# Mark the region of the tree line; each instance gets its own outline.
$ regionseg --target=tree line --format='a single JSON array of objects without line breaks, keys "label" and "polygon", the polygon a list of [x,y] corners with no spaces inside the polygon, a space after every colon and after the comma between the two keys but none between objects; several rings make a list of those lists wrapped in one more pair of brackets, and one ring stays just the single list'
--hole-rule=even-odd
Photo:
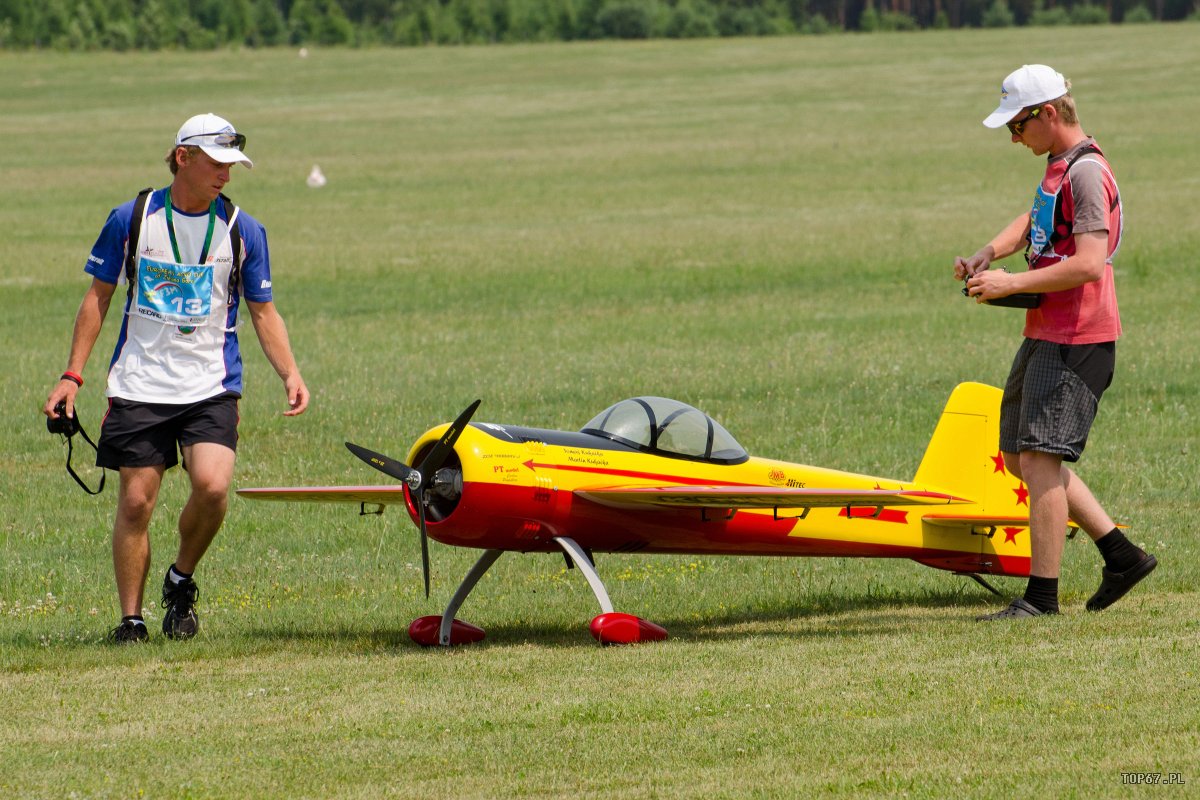
[{"label": "tree line", "polygon": [[101,50],[211,49],[221,47],[422,45],[585,40],[751,36],[938,28],[1127,23],[1200,19],[1200,0],[831,0],[0,0],[0,49]]}]

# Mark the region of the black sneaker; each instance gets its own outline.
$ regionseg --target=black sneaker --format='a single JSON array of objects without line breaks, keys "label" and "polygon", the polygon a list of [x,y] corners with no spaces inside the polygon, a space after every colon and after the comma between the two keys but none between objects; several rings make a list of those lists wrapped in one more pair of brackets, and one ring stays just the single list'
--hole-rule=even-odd
[{"label": "black sneaker", "polygon": [[139,624],[131,620],[123,620],[120,624],[111,630],[107,637],[108,641],[115,644],[124,644],[143,643],[148,640],[148,628],[143,624]]},{"label": "black sneaker", "polygon": [[1008,606],[1000,611],[976,617],[976,621],[990,621],[1025,618],[1047,615],[1051,615],[1058,612],[1045,612],[1032,605],[1021,597],[1017,597]]},{"label": "black sneaker", "polygon": [[1106,568],[1102,568],[1102,578],[1101,585],[1093,596],[1087,601],[1085,606],[1088,611],[1100,611],[1110,606],[1122,597],[1139,582],[1153,571],[1157,565],[1156,557],[1147,553],[1140,561],[1122,573],[1112,572]]},{"label": "black sneaker", "polygon": [[197,584],[189,577],[179,584],[172,583],[169,578],[164,578],[162,601],[164,613],[162,629],[166,637],[174,639],[188,639],[194,637],[198,631],[199,625],[194,606],[198,598],[199,592]]}]

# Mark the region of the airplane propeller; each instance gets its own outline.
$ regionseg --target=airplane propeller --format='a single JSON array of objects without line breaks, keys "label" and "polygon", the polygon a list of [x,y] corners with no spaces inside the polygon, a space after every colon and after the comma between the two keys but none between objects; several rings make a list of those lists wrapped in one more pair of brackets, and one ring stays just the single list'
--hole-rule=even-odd
[{"label": "airplane propeller", "polygon": [[454,445],[482,401],[478,399],[470,405],[453,421],[420,464],[420,469],[413,468],[397,460],[349,442],[344,443],[351,452],[369,465],[407,485],[417,508],[425,593],[427,599],[430,594],[430,571],[426,514],[427,495],[430,490],[439,488],[439,471],[452,452]]}]

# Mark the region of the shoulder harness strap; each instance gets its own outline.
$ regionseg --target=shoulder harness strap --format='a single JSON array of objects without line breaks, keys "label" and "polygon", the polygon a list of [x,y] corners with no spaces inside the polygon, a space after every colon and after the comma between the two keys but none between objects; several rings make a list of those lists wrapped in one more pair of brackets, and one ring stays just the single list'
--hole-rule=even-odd
[{"label": "shoulder harness strap", "polygon": [[139,192],[134,203],[130,225],[129,236],[126,247],[125,268],[125,273],[127,284],[127,292],[131,297],[136,274],[137,254],[142,222],[149,196],[153,192],[153,187],[146,187]]},{"label": "shoulder harness strap", "polygon": [[218,196],[222,204],[227,222],[231,222],[229,233],[230,242],[232,253],[232,266],[230,274],[228,296],[231,304],[234,300],[240,288],[240,269],[242,261],[242,243],[240,235],[239,221],[235,217],[236,206],[227,196],[222,193]]},{"label": "shoulder harness strap", "polygon": [[[1073,229],[1073,221],[1066,220],[1063,210],[1063,204],[1060,185],[1060,191],[1055,195],[1054,218],[1054,227],[1047,246],[1051,249],[1054,244],[1071,236]],[[1080,150],[1068,163],[1064,172],[1063,183],[1069,178],[1070,171],[1077,161],[1086,155],[1093,154],[1102,154],[1099,148],[1093,144],[1089,144]]]},{"label": "shoulder harness strap", "polygon": [[1094,144],[1088,144],[1072,157],[1066,167],[1059,185],[1059,189],[1056,193],[1053,214],[1053,228],[1045,244],[1031,257],[1029,252],[1031,248],[1031,231],[1027,236],[1027,243],[1025,251],[1026,262],[1031,265],[1037,261],[1058,242],[1070,237],[1073,229],[1073,223],[1066,220],[1062,208],[1061,188],[1069,176],[1070,171],[1076,162],[1086,155],[1093,154],[1102,154],[1099,148]]},{"label": "shoulder harness strap", "polygon": [[[145,213],[145,208],[153,188],[147,187],[138,193],[133,208],[125,259],[125,273],[130,295],[136,276],[137,253],[142,221]],[[231,302],[238,290],[240,279],[240,270],[242,259],[242,244],[238,222],[234,217],[236,207],[230,199],[222,193],[218,196],[222,203],[226,220],[233,220],[229,233],[233,259],[229,285]]]}]

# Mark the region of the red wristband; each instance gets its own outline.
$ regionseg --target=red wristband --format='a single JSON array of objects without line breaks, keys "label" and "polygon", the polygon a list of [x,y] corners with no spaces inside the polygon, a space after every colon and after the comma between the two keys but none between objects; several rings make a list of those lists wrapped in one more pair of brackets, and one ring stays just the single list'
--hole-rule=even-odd
[{"label": "red wristband", "polygon": [[83,378],[79,375],[70,371],[66,371],[61,375],[60,380],[69,380],[75,383],[81,388],[83,385]]}]

